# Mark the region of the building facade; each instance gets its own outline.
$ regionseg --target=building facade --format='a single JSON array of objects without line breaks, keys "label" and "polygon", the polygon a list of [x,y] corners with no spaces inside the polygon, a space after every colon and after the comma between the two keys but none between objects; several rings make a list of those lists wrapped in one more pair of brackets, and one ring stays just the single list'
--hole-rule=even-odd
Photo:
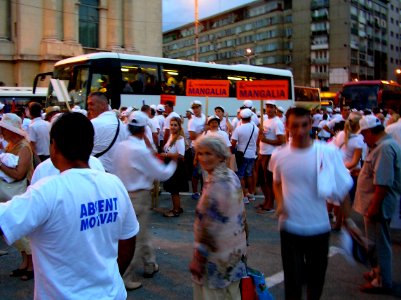
[{"label": "building facade", "polygon": [[[259,0],[204,19],[199,22],[199,61],[229,64],[250,63],[257,65],[289,69],[293,71],[295,84],[308,86],[319,87],[324,90],[338,90],[342,83],[350,80],[377,79],[396,80],[395,70],[400,67],[401,40],[400,25],[400,0],[383,1],[379,0],[313,0],[309,1],[273,0]],[[188,24],[163,33],[163,55],[170,58],[195,59],[195,24]]]},{"label": "building facade", "polygon": [[138,1],[134,0],[24,0],[18,1],[0,0],[0,80],[9,86],[31,86],[35,74],[52,71],[54,63],[62,59],[91,52],[108,51],[157,56],[162,56],[162,5],[161,0]]}]

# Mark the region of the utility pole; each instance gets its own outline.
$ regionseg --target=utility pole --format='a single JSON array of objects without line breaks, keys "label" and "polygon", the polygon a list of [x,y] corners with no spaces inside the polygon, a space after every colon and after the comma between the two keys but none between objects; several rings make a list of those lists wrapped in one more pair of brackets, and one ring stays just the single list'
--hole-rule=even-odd
[{"label": "utility pole", "polygon": [[199,38],[198,27],[199,23],[198,6],[198,0],[195,0],[195,61],[199,61]]}]

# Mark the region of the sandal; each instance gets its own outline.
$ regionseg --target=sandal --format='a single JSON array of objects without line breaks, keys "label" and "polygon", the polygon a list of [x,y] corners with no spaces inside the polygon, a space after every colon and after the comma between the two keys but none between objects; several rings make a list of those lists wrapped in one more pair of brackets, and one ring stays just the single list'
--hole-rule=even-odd
[{"label": "sandal", "polygon": [[169,211],[163,213],[163,216],[166,217],[179,217],[180,215],[180,211],[169,210]]},{"label": "sandal", "polygon": [[25,272],[21,277],[20,279],[23,281],[27,281],[33,279],[34,277],[34,271],[32,270],[25,270]]},{"label": "sandal", "polygon": [[27,270],[27,268],[22,269],[18,268],[19,269],[16,269],[10,272],[9,276],[12,277],[20,277],[24,275]]}]

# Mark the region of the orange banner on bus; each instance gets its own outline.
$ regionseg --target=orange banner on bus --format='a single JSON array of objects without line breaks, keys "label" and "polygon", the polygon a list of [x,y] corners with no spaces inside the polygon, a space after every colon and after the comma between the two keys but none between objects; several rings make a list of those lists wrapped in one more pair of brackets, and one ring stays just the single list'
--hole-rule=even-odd
[{"label": "orange banner on bus", "polygon": [[247,99],[252,100],[289,100],[288,85],[288,81],[284,80],[255,80],[253,81],[237,81],[237,100],[245,100]]},{"label": "orange banner on bus", "polygon": [[229,97],[229,80],[187,80],[186,89],[186,96],[215,97]]},{"label": "orange banner on bus", "polygon": [[160,96],[160,104],[166,104],[167,101],[173,102],[174,106],[176,105],[176,95],[162,94]]}]

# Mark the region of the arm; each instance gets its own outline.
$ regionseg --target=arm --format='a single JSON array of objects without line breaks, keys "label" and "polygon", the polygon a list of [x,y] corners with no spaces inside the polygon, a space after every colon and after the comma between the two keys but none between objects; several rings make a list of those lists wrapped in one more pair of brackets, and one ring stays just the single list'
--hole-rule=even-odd
[{"label": "arm", "polygon": [[195,140],[196,140],[196,138],[200,135],[198,134],[197,133],[193,131],[189,131],[189,136],[192,141]]},{"label": "arm", "polygon": [[352,160],[350,162],[346,162],[345,165],[347,169],[351,169],[355,167],[356,167],[360,160],[362,155],[362,149],[355,149]]},{"label": "arm", "polygon": [[236,148],[237,144],[237,140],[233,139],[231,141],[231,148],[232,154]]},{"label": "arm", "polygon": [[164,130],[164,134],[163,145],[164,145],[166,144],[170,136],[170,129],[165,128],[167,129]]},{"label": "arm", "polygon": [[258,137],[261,142],[272,145],[277,146],[279,146],[285,143],[285,135],[276,135],[277,139],[274,140],[266,138],[263,133],[264,132],[260,131]]},{"label": "arm", "polygon": [[19,160],[18,164],[16,168],[10,168],[4,165],[5,164],[0,164],[0,170],[4,172],[4,173],[18,181],[21,180],[26,177],[28,170],[30,167],[32,163],[32,157],[30,152],[28,148],[24,146],[18,154],[19,158]]},{"label": "arm", "polygon": [[374,196],[370,204],[367,212],[365,216],[372,219],[376,217],[380,214],[381,210],[381,206],[384,199],[388,191],[388,187],[387,186],[379,185],[375,185],[375,189]]},{"label": "arm", "polygon": [[32,141],[30,141],[30,145],[33,153],[36,154],[36,142]]},{"label": "arm", "polygon": [[273,189],[275,197],[277,204],[276,215],[285,215],[286,213],[284,207],[282,190],[282,186],[281,182],[273,182]]},{"label": "arm", "polygon": [[128,267],[134,255],[135,249],[136,239],[136,235],[131,238],[126,240],[119,240],[118,245],[118,253],[117,262],[119,267],[119,271],[121,275],[122,276]]}]

